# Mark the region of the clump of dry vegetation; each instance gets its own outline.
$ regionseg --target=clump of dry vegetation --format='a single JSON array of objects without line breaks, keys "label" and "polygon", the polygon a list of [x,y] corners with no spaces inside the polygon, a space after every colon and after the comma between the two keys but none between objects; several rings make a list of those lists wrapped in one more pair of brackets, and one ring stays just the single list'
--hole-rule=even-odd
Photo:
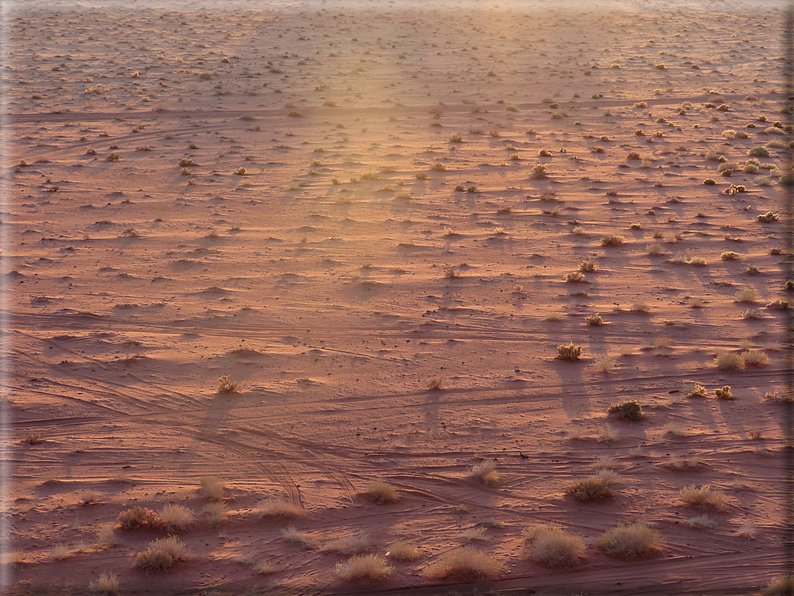
[{"label": "clump of dry vegetation", "polygon": [[626,525],[622,525],[607,531],[598,539],[597,546],[608,555],[627,560],[646,559],[657,555],[661,550],[662,546],[660,533],[641,521]]},{"label": "clump of dry vegetation", "polygon": [[527,529],[524,533],[527,544],[526,552],[532,560],[554,567],[569,567],[577,565],[583,557],[586,549],[584,541],[575,534],[567,532],[556,524],[538,524]]},{"label": "clump of dry vegetation", "polygon": [[173,536],[169,536],[149,543],[147,550],[140,552],[136,557],[136,567],[148,572],[158,572],[165,571],[173,567],[176,562],[188,559],[188,551],[186,545],[177,537]]},{"label": "clump of dry vegetation", "polygon": [[125,530],[144,529],[159,529],[162,525],[162,520],[153,510],[141,507],[136,507],[126,510],[120,513],[118,518],[121,528]]},{"label": "clump of dry vegetation", "polygon": [[607,470],[603,470],[595,476],[571,483],[566,490],[567,493],[572,495],[578,500],[584,502],[604,500],[614,495],[613,487],[618,483],[618,477],[614,472]]},{"label": "clump of dry vegetation", "polygon": [[190,509],[184,506],[175,504],[170,504],[163,507],[159,514],[161,522],[161,526],[166,532],[171,533],[185,532],[191,527],[194,521],[194,514]]},{"label": "clump of dry vegetation", "polygon": [[364,493],[371,501],[377,504],[385,504],[394,503],[399,500],[399,496],[397,490],[393,485],[381,480],[377,480],[370,483],[367,487]]},{"label": "clump of dry vegetation", "polygon": [[497,486],[500,482],[501,478],[496,470],[496,462],[493,460],[486,460],[474,465],[471,469],[471,477],[486,486],[493,487]]},{"label": "clump of dry vegetation", "polygon": [[232,382],[230,376],[225,375],[218,378],[218,393],[225,394],[237,393],[239,386],[238,382]]},{"label": "clump of dry vegetation", "polygon": [[601,238],[601,245],[607,247],[611,247],[622,246],[625,242],[625,237],[620,235],[607,235]]},{"label": "clump of dry vegetation", "polygon": [[612,404],[609,408],[609,413],[614,413],[619,416],[617,417],[632,420],[641,420],[643,417],[642,408],[639,402],[635,400],[629,400],[624,402]]},{"label": "clump of dry vegetation", "polygon": [[89,593],[105,596],[114,596],[119,593],[119,585],[120,585],[118,577],[114,574],[106,572],[103,572],[99,578],[89,583],[88,588]]},{"label": "clump of dry vegetation", "polygon": [[579,360],[582,354],[582,346],[577,346],[572,342],[568,345],[559,345],[557,349],[558,349],[558,354],[556,358],[561,360],[573,362]]},{"label": "clump of dry vegetation", "polygon": [[392,569],[381,556],[373,555],[361,555],[352,557],[344,562],[337,564],[335,571],[337,577],[345,581],[368,582],[379,582],[388,579],[392,573]]},{"label": "clump of dry vegetation", "polygon": [[490,555],[471,547],[462,547],[451,552],[427,567],[424,571],[425,575],[432,579],[449,579],[469,582],[485,580],[493,580],[499,578],[502,572],[502,566],[500,562]]},{"label": "clump of dry vegetation", "polygon": [[225,484],[222,480],[215,477],[202,477],[200,480],[199,496],[207,500],[214,501],[218,501],[222,500],[225,489]]},{"label": "clump of dry vegetation", "polygon": [[698,487],[694,484],[682,488],[679,493],[679,498],[684,504],[697,507],[701,509],[709,509],[716,510],[723,509],[725,505],[725,495],[723,491],[715,490],[709,485],[705,485]]},{"label": "clump of dry vegetation", "polygon": [[745,361],[742,355],[731,352],[720,351],[715,358],[716,367],[722,370],[743,370],[745,367]]},{"label": "clump of dry vegetation", "polygon": [[304,508],[285,499],[279,498],[270,498],[259,503],[257,510],[261,519],[288,519],[305,516],[306,512]]},{"label": "clump of dry vegetation", "polygon": [[390,545],[386,554],[387,557],[394,560],[402,562],[408,562],[416,560],[420,557],[419,549],[414,545],[405,541],[399,541]]}]

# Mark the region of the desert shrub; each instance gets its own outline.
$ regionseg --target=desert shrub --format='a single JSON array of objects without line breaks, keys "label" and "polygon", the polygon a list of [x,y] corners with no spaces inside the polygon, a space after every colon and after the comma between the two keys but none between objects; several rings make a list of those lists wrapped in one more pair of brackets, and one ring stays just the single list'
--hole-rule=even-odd
[{"label": "desert shrub", "polygon": [[586,324],[592,326],[601,326],[605,323],[603,319],[599,313],[595,313],[586,317],[585,320]]},{"label": "desert shrub", "polygon": [[680,500],[686,505],[694,506],[703,509],[721,509],[724,507],[725,495],[723,491],[717,490],[713,490],[710,485],[704,485],[698,488],[695,484],[684,487],[680,490],[679,495]]},{"label": "desert shrub", "polygon": [[541,157],[551,157],[553,156],[552,152],[549,151],[544,149],[541,149],[538,154],[540,158]]},{"label": "desert shrub", "polygon": [[625,237],[618,235],[607,235],[601,238],[601,245],[606,247],[610,247],[619,246],[623,245],[625,241]]},{"label": "desert shrub", "polygon": [[741,256],[740,254],[733,251],[724,251],[720,256],[721,260],[726,261],[731,261],[738,260]]},{"label": "desert shrub", "polygon": [[493,487],[498,485],[501,479],[496,469],[496,462],[493,460],[487,460],[475,465],[471,469],[471,477],[483,484],[490,487]]},{"label": "desert shrub", "polygon": [[691,257],[687,262],[687,264],[694,266],[706,266],[707,264],[706,260],[704,258],[700,257]]},{"label": "desert shrub", "polygon": [[758,300],[760,296],[758,290],[754,288],[747,287],[738,290],[735,295],[735,301],[739,303],[753,303]]},{"label": "desert shrub", "polygon": [[136,507],[126,510],[120,513],[118,518],[121,528],[125,530],[132,530],[140,528],[145,529],[157,529],[161,527],[162,521],[158,515],[152,510],[141,507]]},{"label": "desert shrub", "polygon": [[686,397],[706,397],[707,393],[706,389],[704,386],[697,383],[693,383],[685,388],[686,393]]},{"label": "desert shrub", "polygon": [[638,401],[634,400],[630,400],[624,402],[612,404],[609,408],[609,413],[614,413],[618,415],[618,417],[633,420],[639,420],[643,418],[642,409]]},{"label": "desert shrub", "polygon": [[709,179],[705,179],[703,182],[704,185],[716,185],[716,181],[713,179],[707,178]]},{"label": "desert shrub", "polygon": [[632,151],[627,155],[626,159],[627,161],[634,160],[640,160],[641,158],[640,154],[638,152]]},{"label": "desert shrub", "polygon": [[194,522],[194,513],[188,508],[182,505],[170,504],[163,507],[159,515],[161,522],[161,526],[167,533],[174,533],[187,531]]},{"label": "desert shrub", "polygon": [[440,391],[442,388],[442,383],[443,383],[442,379],[434,378],[435,379],[430,379],[427,383],[428,390],[435,391]]},{"label": "desert shrub", "polygon": [[209,522],[213,525],[220,525],[226,518],[227,510],[225,502],[221,500],[214,500],[205,504],[202,508],[202,512],[206,515]]},{"label": "desert shrub", "polygon": [[237,175],[241,176],[245,176],[247,172],[247,171],[245,167],[240,167],[236,169],[234,173]]},{"label": "desert shrub", "polygon": [[577,565],[584,554],[586,549],[584,541],[577,535],[566,532],[558,524],[538,524],[527,529],[524,535],[528,543],[527,548],[528,557],[533,560],[554,567],[568,567]]},{"label": "desert shrub", "polygon": [[736,398],[731,392],[731,386],[726,385],[721,388],[715,389],[715,394],[718,399],[732,400]]},{"label": "desert shrub", "polygon": [[137,554],[135,563],[136,567],[147,572],[160,572],[165,571],[173,567],[175,562],[172,556],[164,551],[150,548]]},{"label": "desert shrub", "polygon": [[216,501],[223,499],[223,495],[225,488],[225,483],[221,480],[215,477],[201,477],[200,482],[199,495],[203,498]]},{"label": "desert shrub", "polygon": [[397,502],[399,498],[396,488],[392,485],[382,480],[377,480],[370,483],[366,488],[365,493],[371,501],[377,504],[387,504]]},{"label": "desert shrub", "polygon": [[781,576],[771,581],[763,592],[763,596],[791,596],[794,592],[794,579],[790,576]]},{"label": "desert shrub", "polygon": [[663,254],[663,248],[661,244],[657,243],[653,243],[646,246],[646,250],[649,255],[655,255],[657,256]]},{"label": "desert shrub", "polygon": [[320,552],[332,552],[347,555],[358,555],[372,550],[373,545],[369,535],[363,532],[352,532],[325,541],[320,547]]},{"label": "desert shrub", "polygon": [[315,536],[307,532],[300,531],[295,526],[290,526],[287,528],[281,530],[281,536],[284,541],[291,543],[296,544],[308,550],[319,548],[320,544],[320,540]]},{"label": "desert shrub", "polygon": [[582,351],[582,346],[575,346],[572,341],[570,345],[559,345],[557,349],[558,349],[558,354],[556,358],[567,361],[577,361],[581,357]]},{"label": "desert shrub", "polygon": [[392,569],[383,558],[376,555],[362,555],[360,556],[355,556],[342,563],[338,563],[335,570],[336,576],[343,580],[349,581],[370,582],[376,582],[388,579],[391,575]]},{"label": "desert shrub", "polygon": [[176,536],[168,536],[168,537],[150,542],[146,551],[137,554],[135,566],[148,572],[156,572],[168,570],[177,562],[188,559],[188,553],[186,545]]},{"label": "desert shrub", "polygon": [[603,471],[595,476],[576,481],[570,484],[566,488],[566,493],[573,495],[578,500],[583,502],[598,501],[612,497],[614,494],[612,487],[618,482],[615,474],[608,471]]},{"label": "desert shrub", "polygon": [[715,358],[715,365],[722,370],[743,370],[745,366],[744,358],[739,354],[728,352],[719,352]]},{"label": "desert shrub", "polygon": [[118,577],[114,574],[105,572],[100,575],[99,578],[89,583],[88,588],[89,593],[107,596],[113,596],[118,594],[119,584]]},{"label": "desert shrub", "polygon": [[767,308],[774,310],[787,310],[791,308],[790,302],[783,300],[774,300],[766,305]]},{"label": "desert shrub", "polygon": [[768,365],[769,359],[765,352],[761,350],[748,350],[742,354],[744,361],[747,366],[751,366],[762,367]]},{"label": "desert shrub", "polygon": [[534,179],[543,179],[547,178],[546,170],[546,166],[542,164],[536,164],[533,168],[531,177]]},{"label": "desert shrub", "polygon": [[757,218],[758,221],[764,223],[770,223],[779,220],[779,214],[771,211],[758,215]]},{"label": "desert shrub", "polygon": [[425,568],[424,572],[426,576],[432,579],[449,579],[467,582],[498,579],[502,572],[502,565],[495,558],[472,547],[462,547],[451,552]]},{"label": "desert shrub", "polygon": [[227,394],[234,393],[238,391],[238,382],[232,382],[230,376],[225,375],[218,378],[218,393]]},{"label": "desert shrub", "polygon": [[442,172],[447,170],[446,166],[442,163],[438,163],[434,164],[431,169],[434,171],[437,171]]},{"label": "desert shrub", "polygon": [[597,269],[595,262],[591,260],[583,260],[579,265],[579,270],[585,273],[590,272],[595,272]]},{"label": "desert shrub", "polygon": [[586,281],[584,274],[578,271],[566,273],[564,277],[564,281],[571,283],[580,282]]},{"label": "desert shrub", "polygon": [[261,502],[258,506],[258,511],[260,518],[264,519],[269,518],[279,518],[286,519],[304,516],[306,513],[305,509],[287,500],[279,498],[272,498]]},{"label": "desert shrub", "polygon": [[387,557],[401,562],[408,562],[416,560],[420,557],[420,553],[416,546],[404,541],[399,541],[390,545],[386,554]]},{"label": "desert shrub", "polygon": [[651,558],[661,551],[661,538],[658,532],[643,522],[636,522],[628,525],[622,525],[607,531],[598,539],[597,546],[608,555],[613,557],[630,560]]}]

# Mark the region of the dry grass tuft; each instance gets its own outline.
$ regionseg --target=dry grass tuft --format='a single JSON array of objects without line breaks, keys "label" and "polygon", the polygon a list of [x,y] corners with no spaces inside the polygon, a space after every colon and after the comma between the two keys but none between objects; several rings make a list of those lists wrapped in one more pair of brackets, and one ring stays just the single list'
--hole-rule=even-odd
[{"label": "dry grass tuft", "polygon": [[330,552],[339,553],[345,555],[356,555],[364,553],[372,549],[373,545],[371,540],[368,534],[361,532],[355,532],[327,540],[320,547],[320,552]]},{"label": "dry grass tuft", "polygon": [[496,462],[493,460],[487,460],[475,465],[471,468],[471,477],[473,478],[482,484],[489,487],[496,487],[500,482],[501,478],[496,470]]},{"label": "dry grass tuft", "polygon": [[701,509],[711,509],[716,510],[723,509],[725,505],[725,495],[723,491],[717,490],[713,490],[710,485],[706,485],[699,487],[693,484],[682,488],[679,494],[679,498],[684,504],[697,507]]},{"label": "dry grass tuft", "polygon": [[260,503],[258,507],[258,511],[260,518],[264,519],[269,518],[279,518],[286,519],[300,517],[306,515],[305,509],[285,499],[275,498],[271,498]]},{"label": "dry grass tuft", "polygon": [[335,572],[340,579],[348,581],[369,582],[373,582],[384,581],[390,577],[392,569],[382,557],[374,555],[366,555],[362,556],[355,556],[344,562],[337,564]]},{"label": "dry grass tuft", "polygon": [[743,358],[746,365],[749,366],[763,367],[767,365],[769,361],[769,359],[765,352],[761,350],[746,350],[742,355]]},{"label": "dry grass tuft", "polygon": [[595,476],[571,483],[567,488],[566,492],[573,495],[576,499],[583,502],[598,501],[610,498],[614,495],[612,487],[618,484],[618,475],[611,471],[605,470],[600,472]]},{"label": "dry grass tuft", "polygon": [[225,521],[227,512],[226,504],[222,501],[212,501],[205,504],[201,511],[207,516],[208,521],[213,525],[218,525]]},{"label": "dry grass tuft", "polygon": [[61,561],[65,560],[71,557],[74,553],[73,549],[63,544],[60,544],[53,547],[50,553],[50,557],[52,560]]},{"label": "dry grass tuft", "polygon": [[132,530],[140,528],[145,529],[157,529],[161,527],[162,521],[158,515],[152,510],[141,507],[135,507],[121,512],[118,518],[121,528],[125,530]]},{"label": "dry grass tuft", "polygon": [[758,290],[754,288],[746,287],[748,288],[743,288],[737,291],[735,297],[735,301],[738,303],[753,303],[757,302],[760,297]]},{"label": "dry grass tuft", "polygon": [[554,567],[569,567],[577,565],[584,555],[586,549],[584,541],[577,535],[566,532],[558,524],[539,524],[529,528],[523,533],[528,543],[527,548],[528,556],[533,560]]},{"label": "dry grass tuft", "polygon": [[149,543],[147,550],[138,553],[136,560],[136,567],[148,572],[160,572],[170,569],[177,562],[188,558],[188,552],[186,546],[182,543],[180,539],[174,536],[170,536]]},{"label": "dry grass tuft", "polygon": [[299,531],[295,526],[288,526],[290,527],[281,530],[282,539],[286,541],[300,546],[308,550],[319,548],[320,544],[320,540],[315,536],[307,532]]},{"label": "dry grass tuft", "polygon": [[397,502],[399,500],[399,496],[397,490],[393,485],[381,480],[377,480],[370,483],[367,487],[364,493],[371,501],[377,504],[388,504]]},{"label": "dry grass tuft", "polygon": [[482,542],[486,542],[490,540],[489,536],[485,536],[486,528],[474,526],[466,529],[462,531],[458,534],[458,538],[465,543]]},{"label": "dry grass tuft", "polygon": [[170,504],[162,508],[159,515],[161,522],[161,527],[168,533],[186,532],[194,522],[194,513],[188,508],[182,505]]},{"label": "dry grass tuft", "polygon": [[225,483],[221,480],[215,477],[201,477],[200,482],[199,495],[205,499],[215,501],[222,500],[225,488]]},{"label": "dry grass tuft", "polygon": [[448,579],[468,582],[498,579],[502,573],[502,564],[493,557],[472,547],[462,547],[451,552],[427,567],[424,571],[425,575],[432,579]]},{"label": "dry grass tuft", "polygon": [[101,574],[99,578],[89,583],[88,588],[89,593],[108,596],[112,596],[119,593],[119,582],[118,577],[114,574],[105,572]]},{"label": "dry grass tuft", "polygon": [[598,539],[597,546],[608,555],[617,558],[629,560],[645,559],[657,555],[661,549],[661,538],[658,532],[643,522],[637,522],[627,525],[622,525],[607,531]]},{"label": "dry grass tuft", "polygon": [[398,541],[389,546],[386,556],[387,557],[400,562],[408,562],[416,560],[421,556],[420,551],[414,545],[404,541]]},{"label": "dry grass tuft", "polygon": [[743,370],[745,367],[745,359],[739,354],[728,352],[719,352],[715,358],[716,367],[722,370]]}]

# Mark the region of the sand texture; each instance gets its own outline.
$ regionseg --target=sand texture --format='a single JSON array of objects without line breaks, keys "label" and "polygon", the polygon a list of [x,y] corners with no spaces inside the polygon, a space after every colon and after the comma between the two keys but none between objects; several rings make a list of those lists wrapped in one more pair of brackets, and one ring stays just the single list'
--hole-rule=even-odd
[{"label": "sand texture", "polygon": [[[10,307],[12,443],[10,553],[4,567],[13,594],[214,594],[524,594],[753,594],[785,571],[782,541],[786,362],[780,344],[789,319],[783,206],[790,136],[781,73],[783,2],[656,1],[355,2],[194,3],[17,3],[6,15],[12,50],[2,69],[11,153],[4,156],[4,292]],[[601,535],[635,521],[660,541],[615,557]],[[541,546],[537,524],[553,524],[582,541],[558,567]],[[138,554],[171,532],[185,545],[160,572]],[[153,510],[150,528],[123,529],[119,516],[137,507]],[[610,405],[636,400],[643,410],[638,421],[609,412]],[[457,574],[445,557],[462,547],[477,549]],[[572,362],[558,358],[558,346],[582,350]]]}]

